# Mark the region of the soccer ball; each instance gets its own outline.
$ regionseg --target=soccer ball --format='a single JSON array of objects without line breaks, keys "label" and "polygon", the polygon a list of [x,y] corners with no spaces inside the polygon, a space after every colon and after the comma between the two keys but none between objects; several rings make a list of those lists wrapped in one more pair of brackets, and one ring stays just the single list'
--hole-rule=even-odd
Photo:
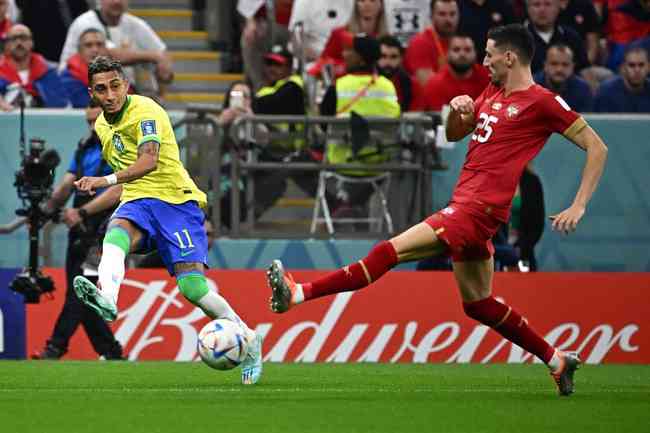
[{"label": "soccer ball", "polygon": [[229,370],[239,365],[247,355],[248,351],[248,346],[246,342],[242,328],[236,323],[227,319],[216,319],[206,324],[199,333],[198,337],[197,350],[202,360],[209,366],[218,370]]}]

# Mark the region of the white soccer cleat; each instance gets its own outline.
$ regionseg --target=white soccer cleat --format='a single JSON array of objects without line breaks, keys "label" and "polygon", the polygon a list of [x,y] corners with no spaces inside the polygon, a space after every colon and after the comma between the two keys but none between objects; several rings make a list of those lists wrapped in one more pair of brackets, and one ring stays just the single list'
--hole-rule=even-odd
[{"label": "white soccer cleat", "polygon": [[263,340],[262,337],[256,334],[255,338],[248,343],[248,353],[241,365],[242,369],[241,377],[243,385],[249,385],[256,384],[261,378],[263,368],[262,355],[262,344]]}]

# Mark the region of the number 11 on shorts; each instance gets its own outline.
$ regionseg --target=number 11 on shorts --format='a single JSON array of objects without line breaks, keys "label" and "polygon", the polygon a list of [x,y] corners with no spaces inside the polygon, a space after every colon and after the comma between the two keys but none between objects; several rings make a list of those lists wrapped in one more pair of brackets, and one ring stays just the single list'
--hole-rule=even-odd
[{"label": "number 11 on shorts", "polygon": [[178,231],[173,233],[176,237],[178,241],[180,249],[192,248],[196,247],[193,245],[191,238],[187,229],[183,229],[181,232],[184,234],[187,242],[187,245],[184,243],[181,235]]}]

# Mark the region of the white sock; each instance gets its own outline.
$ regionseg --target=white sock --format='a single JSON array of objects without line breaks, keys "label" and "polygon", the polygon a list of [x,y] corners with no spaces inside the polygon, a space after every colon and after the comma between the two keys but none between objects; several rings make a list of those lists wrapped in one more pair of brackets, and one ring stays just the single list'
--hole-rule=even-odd
[{"label": "white sock", "polygon": [[295,305],[300,304],[304,302],[304,294],[302,284],[296,284],[294,292],[292,294],[291,303]]},{"label": "white sock", "polygon": [[256,335],[236,313],[225,299],[221,295],[211,290],[198,301],[198,306],[212,319],[223,318],[231,320],[240,325],[245,333],[248,341],[252,341]]},{"label": "white sock", "polygon": [[101,287],[101,292],[104,297],[112,300],[116,305],[120,286],[125,274],[125,254],[123,250],[117,246],[109,243],[104,243],[101,259],[98,268],[98,280]]},{"label": "white sock", "polygon": [[547,365],[551,371],[555,371],[559,369],[561,365],[561,359],[559,355],[559,351],[556,349],[551,359]]}]

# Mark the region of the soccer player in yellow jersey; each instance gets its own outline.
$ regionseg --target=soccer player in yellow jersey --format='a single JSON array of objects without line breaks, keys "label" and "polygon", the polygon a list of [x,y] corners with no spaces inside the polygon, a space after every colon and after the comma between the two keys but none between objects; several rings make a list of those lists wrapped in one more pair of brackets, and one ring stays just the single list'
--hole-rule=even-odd
[{"label": "soccer player in yellow jersey", "polygon": [[248,345],[248,355],[242,364],[242,384],[252,384],[258,381],[262,373],[261,338],[240,319],[223,297],[208,288],[204,274],[207,258],[207,237],[203,225],[205,217],[201,208],[206,206],[206,195],[197,188],[180,161],[178,147],[168,115],[157,103],[146,97],[127,94],[128,84],[120,62],[105,57],[98,57],[89,65],[88,76],[91,96],[101,105],[103,112],[96,121],[95,128],[101,140],[103,157],[113,168],[114,174],[102,177],[84,177],[74,183],[78,189],[92,194],[95,190],[122,183],[121,203],[113,215],[104,239],[97,287],[82,276],[75,277],[74,288],[79,298],[100,314],[106,320],[111,321],[117,318],[117,297],[125,271],[124,261],[127,253],[156,248],[171,275],[176,277],[180,291],[191,303],[199,307],[211,318],[227,318],[241,325],[245,332]]}]

